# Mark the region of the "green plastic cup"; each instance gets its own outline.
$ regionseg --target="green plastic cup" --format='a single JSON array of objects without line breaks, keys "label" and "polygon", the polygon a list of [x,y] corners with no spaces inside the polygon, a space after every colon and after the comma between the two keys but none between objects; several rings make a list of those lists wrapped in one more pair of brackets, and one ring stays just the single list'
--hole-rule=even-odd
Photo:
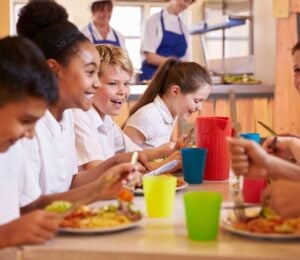
[{"label": "green plastic cup", "polygon": [[188,236],[190,239],[195,240],[206,241],[215,240],[217,237],[219,225],[220,210],[222,198],[221,194],[217,192],[201,191],[192,191],[184,194],[184,201],[185,209],[186,221]]},{"label": "green plastic cup", "polygon": [[177,179],[172,176],[147,176],[143,178],[143,186],[147,212],[148,217],[159,218],[170,217],[173,212],[175,195]]}]

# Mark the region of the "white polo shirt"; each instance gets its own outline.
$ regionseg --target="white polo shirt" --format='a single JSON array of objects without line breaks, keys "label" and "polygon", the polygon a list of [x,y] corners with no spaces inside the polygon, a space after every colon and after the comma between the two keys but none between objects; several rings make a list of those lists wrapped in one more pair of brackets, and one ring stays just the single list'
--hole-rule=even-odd
[{"label": "white polo shirt", "polygon": [[170,112],[161,98],[157,96],[152,103],[150,103],[141,108],[127,119],[126,126],[134,127],[142,133],[146,139],[144,143],[140,145],[142,149],[156,147],[171,141],[171,137],[177,118],[173,118]]},{"label": "white polo shirt", "polygon": [[0,225],[12,221],[20,216],[20,207],[28,204],[39,197],[38,193],[33,194],[30,184],[26,183],[25,173],[28,169],[27,168],[23,150],[20,142],[19,141],[11,147],[10,147],[8,151],[4,153],[0,153],[0,209],[1,207],[0,216]]},{"label": "white polo shirt", "polygon": [[118,125],[114,122],[110,116],[106,116],[102,119],[101,117],[93,106],[89,111],[83,111],[79,109],[73,109],[73,113],[75,125],[76,146],[78,166],[80,166],[95,160],[105,160],[113,156],[119,152],[124,152],[139,151],[142,149],[134,143],[127,135],[125,135]]},{"label": "white polo shirt", "polygon": [[[141,48],[142,56],[144,52],[148,52],[155,53],[161,42],[163,37],[163,34],[161,22],[161,11],[146,18],[143,27],[141,38]],[[181,32],[178,20],[178,16],[169,13],[165,7],[163,10],[163,15],[165,27],[165,30],[173,32],[181,35]],[[187,43],[189,38],[189,32],[187,26],[183,22],[181,18],[181,23],[183,32],[185,36]],[[190,60],[190,56],[189,43],[185,55],[180,59],[186,61]]]},{"label": "white polo shirt", "polygon": [[77,166],[75,144],[75,138],[73,117],[71,109],[64,111],[62,120],[59,123],[48,110],[45,114],[44,117],[39,120],[36,126],[36,137],[30,140],[22,140],[26,154],[26,158],[29,165],[30,173],[26,175],[27,180],[29,181],[34,188],[35,192],[39,191],[43,194],[50,194],[62,192],[69,190],[73,177],[77,172]]},{"label": "white polo shirt", "polygon": [[[125,41],[125,39],[123,35],[118,31],[114,29],[115,32],[118,38],[120,45],[121,48],[125,50],[126,50]],[[89,24],[88,24],[82,28],[81,31],[92,43],[93,41],[92,36],[88,27]],[[103,40],[103,38],[96,28],[94,23],[92,22],[91,21],[91,25],[94,36],[96,40]],[[111,27],[110,28],[110,29],[107,35],[107,36],[106,40],[115,41],[117,41],[116,40],[115,36]]]}]

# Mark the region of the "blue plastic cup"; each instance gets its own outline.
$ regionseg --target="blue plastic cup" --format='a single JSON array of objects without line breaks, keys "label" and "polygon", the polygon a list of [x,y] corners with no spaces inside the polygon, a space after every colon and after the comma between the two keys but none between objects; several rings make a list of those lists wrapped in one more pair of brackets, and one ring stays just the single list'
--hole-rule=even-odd
[{"label": "blue plastic cup", "polygon": [[250,132],[248,133],[240,133],[240,136],[246,139],[254,141],[259,144],[260,142],[260,134],[255,132]]},{"label": "blue plastic cup", "polygon": [[187,183],[192,184],[199,184],[203,182],[207,150],[206,148],[183,148],[182,150],[181,148],[182,163],[184,175],[184,179]]},{"label": "blue plastic cup", "polygon": [[[260,201],[261,195],[263,191],[267,184],[266,180],[262,179],[256,179],[245,177],[243,179],[243,187],[242,194],[243,192],[244,201],[248,203],[259,203]],[[246,139],[251,140],[259,144],[260,142],[260,137],[259,133],[253,132],[249,133],[241,133],[240,136]]]}]

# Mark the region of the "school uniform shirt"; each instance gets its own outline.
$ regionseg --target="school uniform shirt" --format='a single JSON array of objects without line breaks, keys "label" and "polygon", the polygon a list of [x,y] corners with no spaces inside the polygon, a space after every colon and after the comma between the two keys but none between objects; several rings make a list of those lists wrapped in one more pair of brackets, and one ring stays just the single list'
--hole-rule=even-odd
[{"label": "school uniform shirt", "polygon": [[75,137],[73,117],[71,110],[65,110],[62,119],[59,123],[48,110],[45,114],[39,121],[36,126],[36,134],[34,138],[30,140],[22,140],[29,169],[32,171],[25,176],[34,188],[33,190],[39,191],[43,194],[50,194],[62,192],[69,190],[73,178],[77,171],[77,165],[75,145]]},{"label": "school uniform shirt", "polygon": [[101,117],[93,106],[90,110],[84,111],[77,109],[73,109],[73,113],[75,125],[75,130],[76,146],[78,166],[83,165],[91,161],[98,160],[105,160],[113,156],[119,152],[126,152],[139,151],[142,149],[134,143],[127,135],[125,135],[118,125],[114,122],[110,116],[106,116],[102,119]]},{"label": "school uniform shirt", "polygon": [[94,23],[92,21],[81,29],[81,31],[94,45],[101,44],[111,44],[120,47],[125,50],[126,50],[125,41],[125,39],[123,35],[119,32],[111,27],[110,28],[109,32],[106,39],[104,39],[98,31]]},{"label": "school uniform shirt", "polygon": [[28,204],[39,197],[39,193],[32,193],[30,183],[26,183],[25,175],[25,171],[28,170],[24,156],[24,152],[21,145],[19,141],[11,147],[10,147],[8,151],[4,153],[0,153],[0,179],[1,177],[0,186],[0,209],[1,207],[0,216],[0,225],[4,224],[13,220],[20,216],[20,207]]},{"label": "school uniform shirt", "polygon": [[144,23],[141,39],[141,45],[142,59],[143,61],[141,69],[143,72],[140,79],[143,80],[147,80],[151,78],[158,67],[146,62],[144,54],[146,52],[155,53],[165,57],[176,57],[181,60],[188,61],[190,58],[189,54],[188,41],[188,36],[189,34],[188,29],[185,25],[181,20],[179,16],[171,14],[165,8],[159,12],[152,15],[147,18]]},{"label": "school uniform shirt", "polygon": [[170,112],[161,98],[157,96],[152,103],[150,103],[142,107],[129,117],[125,125],[135,128],[143,134],[146,139],[144,143],[140,146],[142,149],[156,147],[171,141],[171,137],[177,118],[173,118]]}]

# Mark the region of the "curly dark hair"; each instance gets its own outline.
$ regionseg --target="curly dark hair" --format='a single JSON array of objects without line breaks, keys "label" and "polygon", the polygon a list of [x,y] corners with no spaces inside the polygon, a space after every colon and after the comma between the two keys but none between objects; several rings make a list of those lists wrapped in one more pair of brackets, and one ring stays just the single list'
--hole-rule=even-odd
[{"label": "curly dark hair", "polygon": [[44,99],[47,103],[51,104],[56,102],[58,98],[58,89],[56,79],[46,62],[45,56],[37,46],[29,40],[23,37],[7,37],[0,40],[0,106],[2,106],[8,102],[17,101],[27,96],[30,96]]},{"label": "curly dark hair", "polygon": [[75,25],[68,20],[68,15],[65,8],[53,1],[48,1],[36,0],[30,2],[21,9],[17,25],[17,33],[30,39],[38,45],[44,53],[47,59],[52,58],[63,64],[67,64],[72,56],[78,52],[78,45],[84,41],[89,41],[79,30]]}]

